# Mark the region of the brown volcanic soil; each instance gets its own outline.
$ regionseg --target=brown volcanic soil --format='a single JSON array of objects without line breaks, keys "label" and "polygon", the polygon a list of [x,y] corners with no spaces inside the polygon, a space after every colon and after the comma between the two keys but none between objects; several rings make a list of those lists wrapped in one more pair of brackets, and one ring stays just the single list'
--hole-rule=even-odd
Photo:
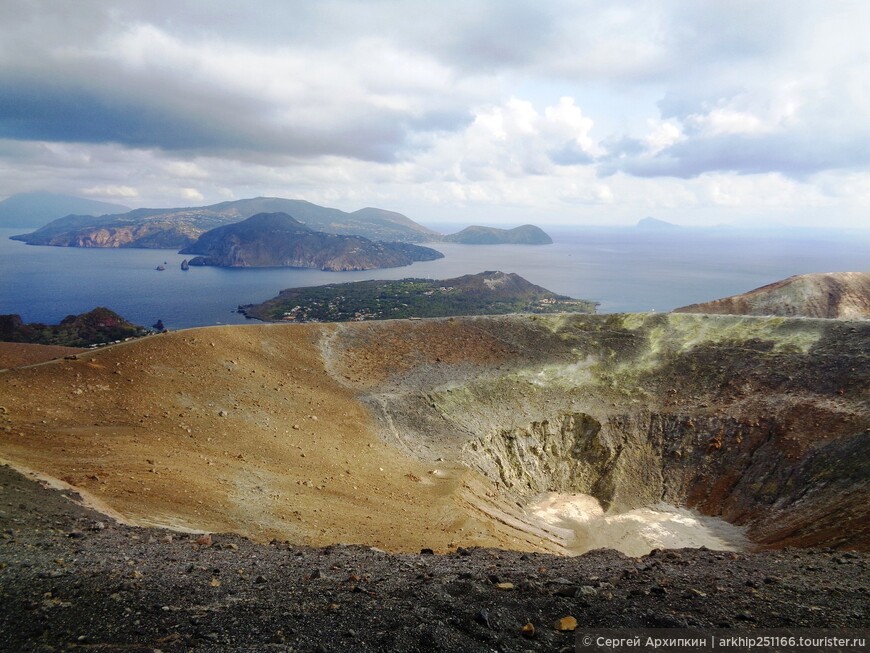
[{"label": "brown volcanic soil", "polygon": [[62,360],[51,365],[17,370],[0,378],[5,413],[0,414],[0,456],[24,468],[37,470],[71,485],[135,523],[205,531],[234,531],[264,542],[276,537],[310,545],[358,542],[400,551],[414,551],[426,546],[442,551],[455,544],[501,546],[530,550],[538,546],[538,539],[467,511],[458,491],[466,481],[485,483],[478,475],[460,466],[446,466],[447,474],[429,475],[430,468],[381,441],[369,411],[327,374],[316,344],[325,327],[266,326],[199,329],[151,337],[81,355],[78,360]]},{"label": "brown volcanic soil", "polygon": [[713,301],[678,308],[673,312],[744,315],[774,315],[790,317],[797,316],[823,318],[860,319],[870,318],[870,272],[843,272],[796,275],[745,293]]},{"label": "brown volcanic soil", "polygon": [[[76,495],[45,489],[4,466],[0,471],[0,651],[121,650],[138,652],[215,651],[321,652],[326,651],[573,651],[575,633],[557,631],[555,621],[570,615],[578,621],[578,633],[593,627],[710,627],[746,630],[775,627],[867,628],[868,621],[868,555],[809,549],[747,554],[684,549],[631,558],[603,549],[576,558],[485,549],[464,550],[448,555],[392,555],[359,546],[308,548],[281,543],[257,544],[236,535],[214,535],[210,544],[197,544],[197,536],[123,526],[71,501]],[[535,626],[534,638],[523,637],[520,629],[529,622]],[[512,583],[512,589],[499,589],[495,582]]]},{"label": "brown volcanic soil", "polygon": [[76,348],[51,345],[46,345],[23,343],[0,342],[0,370],[36,364],[70,355],[74,355],[87,350]]}]

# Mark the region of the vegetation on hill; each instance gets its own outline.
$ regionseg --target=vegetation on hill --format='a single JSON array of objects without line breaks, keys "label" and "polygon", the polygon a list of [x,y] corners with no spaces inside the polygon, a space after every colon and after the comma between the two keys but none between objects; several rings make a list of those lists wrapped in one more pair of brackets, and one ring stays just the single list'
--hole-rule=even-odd
[{"label": "vegetation on hill", "polygon": [[148,331],[142,327],[132,324],[108,308],[98,307],[88,312],[78,315],[69,315],[56,325],[48,325],[40,323],[24,323],[20,315],[14,314],[0,315],[0,341],[22,343],[57,345],[72,347],[85,347],[96,344],[103,344],[132,337],[144,336]]},{"label": "vegetation on hill", "polygon": [[435,317],[521,313],[552,313],[561,312],[594,313],[597,304],[593,301],[574,299],[553,293],[516,275],[492,271],[445,280],[409,279],[364,281],[284,290],[276,297],[260,304],[240,306],[239,310],[248,317],[269,321],[319,322],[326,321],[354,321],[419,317]]},{"label": "vegetation on hill", "polygon": [[226,267],[291,267],[343,271],[405,266],[417,261],[434,260],[444,256],[435,250],[408,243],[375,242],[361,236],[338,235],[315,231],[286,213],[260,213],[241,222],[216,228],[202,235],[196,242],[181,251],[185,254],[201,254],[188,262],[190,266],[207,265]]},{"label": "vegetation on hill", "polygon": [[491,244],[511,244],[544,245],[553,243],[551,237],[538,227],[533,225],[525,225],[511,229],[503,229],[475,225],[468,227],[457,233],[444,236],[443,240],[447,242],[482,245]]}]

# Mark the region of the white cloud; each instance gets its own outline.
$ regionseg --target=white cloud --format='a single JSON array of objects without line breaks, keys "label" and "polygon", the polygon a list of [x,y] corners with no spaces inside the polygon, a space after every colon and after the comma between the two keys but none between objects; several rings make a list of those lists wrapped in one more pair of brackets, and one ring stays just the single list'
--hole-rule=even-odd
[{"label": "white cloud", "polygon": [[103,186],[96,186],[88,188],[84,188],[79,191],[82,195],[95,197],[119,199],[120,198],[133,199],[139,197],[139,192],[135,188],[128,186],[123,186],[105,185]]},{"label": "white cloud", "polygon": [[179,188],[179,194],[183,199],[191,201],[204,201],[205,197],[200,191],[195,188]]}]

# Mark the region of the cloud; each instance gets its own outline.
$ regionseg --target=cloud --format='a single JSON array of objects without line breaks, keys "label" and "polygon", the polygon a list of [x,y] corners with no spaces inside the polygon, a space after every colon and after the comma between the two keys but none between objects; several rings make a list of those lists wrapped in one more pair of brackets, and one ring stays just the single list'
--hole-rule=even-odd
[{"label": "cloud", "polygon": [[870,22],[870,4],[856,1],[771,0],[763,3],[680,0],[634,1],[548,0],[534,4],[510,0],[406,0],[295,2],[264,0],[254,8],[227,0],[132,0],[122,3],[7,0],[0,5],[0,195],[40,187],[105,196],[133,189],[144,204],[162,205],[264,194],[288,194],[345,203],[345,209],[380,203],[488,215],[543,207],[561,220],[590,219],[604,206],[613,215],[693,207],[767,208],[764,199],[743,193],[772,193],[794,206],[835,207],[845,215],[858,215],[868,206],[864,183],[870,167],[870,86],[870,47],[861,30]]},{"label": "cloud", "polygon": [[82,195],[89,196],[94,196],[106,198],[120,198],[131,199],[139,197],[139,193],[135,188],[128,186],[93,186],[95,187],[85,188],[79,191]]}]

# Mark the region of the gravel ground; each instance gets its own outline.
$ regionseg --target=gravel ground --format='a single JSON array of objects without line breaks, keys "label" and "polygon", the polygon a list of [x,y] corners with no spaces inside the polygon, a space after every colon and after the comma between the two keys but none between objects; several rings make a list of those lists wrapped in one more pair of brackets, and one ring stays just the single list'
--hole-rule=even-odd
[{"label": "gravel ground", "polygon": [[704,550],[657,551],[640,558],[630,558],[606,549],[573,558],[485,549],[461,550],[451,555],[394,555],[361,546],[304,548],[276,542],[263,546],[232,534],[197,535],[123,526],[70,500],[75,496],[46,488],[5,466],[0,469],[0,651],[110,650],[141,651],[574,651],[574,632],[557,630],[556,621],[568,616],[576,618],[579,630],[591,627],[700,627],[745,628],[797,627],[868,627],[868,555],[854,552],[792,549],[761,553],[727,553]]}]

